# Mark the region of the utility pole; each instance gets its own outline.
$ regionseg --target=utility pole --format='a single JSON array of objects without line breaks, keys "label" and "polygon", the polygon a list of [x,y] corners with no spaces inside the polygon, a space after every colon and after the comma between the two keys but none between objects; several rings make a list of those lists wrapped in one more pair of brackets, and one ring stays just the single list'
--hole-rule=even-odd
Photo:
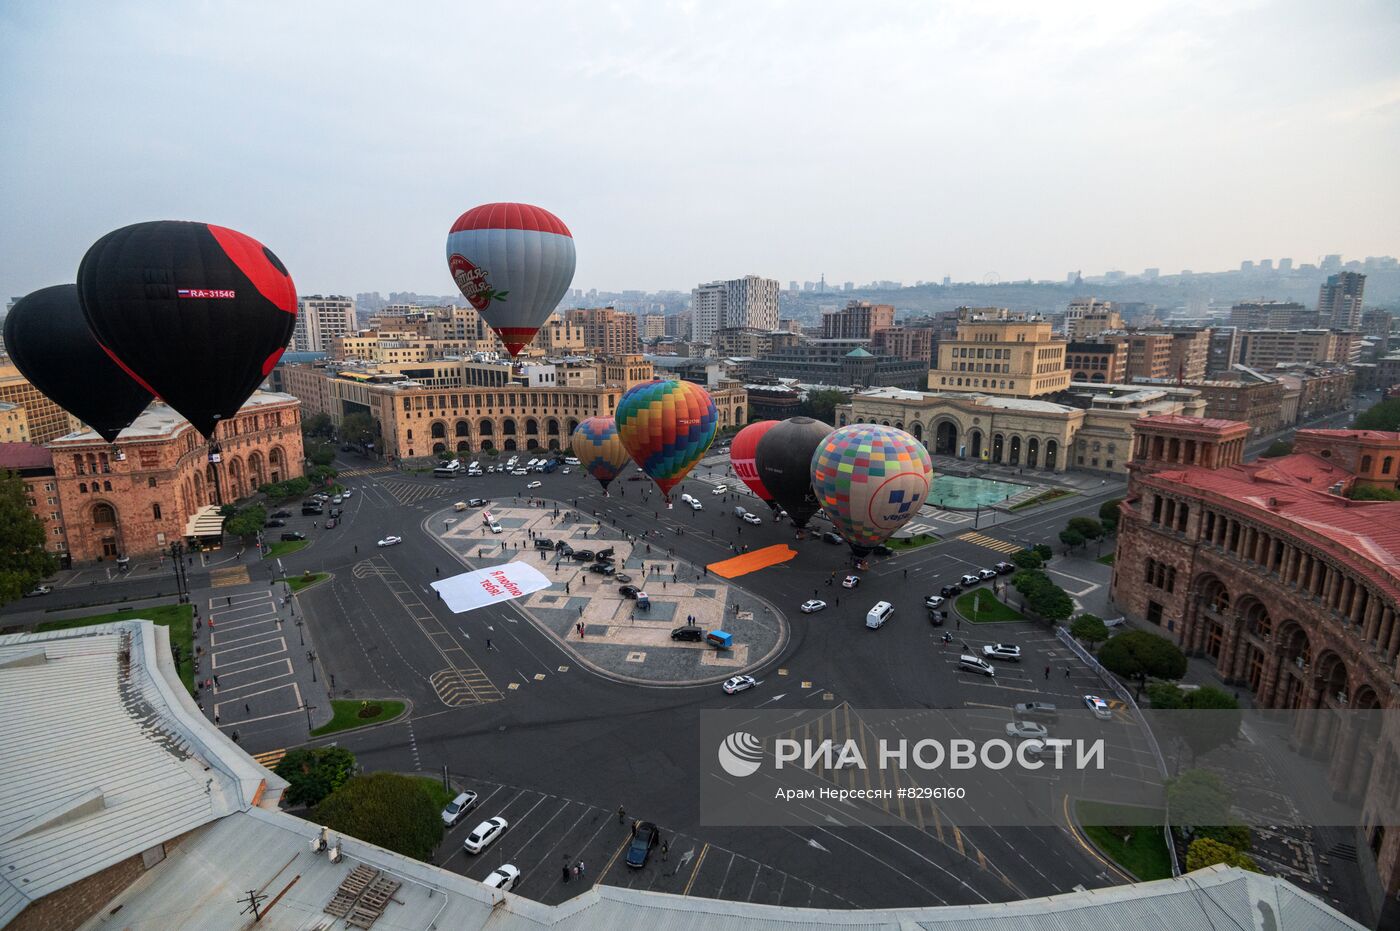
[{"label": "utility pole", "polygon": [[307,660],[310,665],[312,674],[313,682],[316,682],[316,669],[315,665],[316,655],[314,651],[307,651]]},{"label": "utility pole", "polygon": [[245,897],[237,900],[240,903],[247,903],[245,907],[239,914],[247,914],[250,912],[253,914],[255,922],[259,922],[261,918],[260,907],[263,902],[269,897],[265,894],[258,893],[256,890],[249,890]]},{"label": "utility pole", "polygon": [[315,710],[317,706],[313,706],[304,702],[303,707],[307,716],[308,731],[312,730],[312,725],[311,712]]}]

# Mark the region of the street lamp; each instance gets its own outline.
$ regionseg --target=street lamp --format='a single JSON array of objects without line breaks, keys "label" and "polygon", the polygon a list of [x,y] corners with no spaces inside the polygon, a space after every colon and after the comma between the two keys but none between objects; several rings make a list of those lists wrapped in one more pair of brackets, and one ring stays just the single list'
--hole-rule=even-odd
[{"label": "street lamp", "polygon": [[316,669],[315,665],[316,655],[314,651],[307,651],[307,660],[310,665],[312,674],[313,682],[316,682]]},{"label": "street lamp", "polygon": [[296,626],[297,626],[300,640],[300,645],[304,647],[304,639],[303,622],[301,618],[297,618],[295,622]]},{"label": "street lamp", "polygon": [[308,732],[312,729],[311,711],[316,710],[316,707],[304,702],[303,707],[307,716]]}]

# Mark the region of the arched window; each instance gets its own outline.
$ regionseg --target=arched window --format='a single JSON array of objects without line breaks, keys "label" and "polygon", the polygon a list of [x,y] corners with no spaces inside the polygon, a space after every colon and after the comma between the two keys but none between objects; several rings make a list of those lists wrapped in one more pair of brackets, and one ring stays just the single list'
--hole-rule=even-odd
[{"label": "arched window", "polygon": [[108,525],[117,523],[114,508],[110,504],[103,502],[99,502],[93,506],[92,513],[92,520],[95,525]]},{"label": "arched window", "polygon": [[1390,474],[1393,466],[1393,461],[1394,457],[1388,456],[1383,459],[1381,474],[1388,475]]},{"label": "arched window", "polygon": [[1360,462],[1360,471],[1363,473],[1367,473],[1372,470],[1373,460],[1371,455],[1363,455]]},{"label": "arched window", "polygon": [[88,491],[88,487],[87,483],[80,483],[79,487],[80,493],[86,494]]}]

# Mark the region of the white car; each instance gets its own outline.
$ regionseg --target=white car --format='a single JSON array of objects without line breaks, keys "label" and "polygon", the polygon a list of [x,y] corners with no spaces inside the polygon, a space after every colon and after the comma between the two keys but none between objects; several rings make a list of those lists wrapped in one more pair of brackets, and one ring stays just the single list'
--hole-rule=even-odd
[{"label": "white car", "polygon": [[997,578],[998,574],[995,569],[982,569],[977,572],[980,579],[985,581]]},{"label": "white car", "polygon": [[332,505],[339,505],[343,503],[343,496],[337,495],[332,497],[331,502]]},{"label": "white car", "polygon": [[978,585],[983,580],[977,575],[966,574],[960,578],[959,582],[962,586],[966,587]]},{"label": "white car", "polygon": [[576,457],[570,456],[569,457],[565,457],[564,462],[569,465],[580,465],[580,459]]},{"label": "white car", "polygon": [[738,675],[725,681],[722,688],[726,694],[735,694],[747,690],[756,686],[757,682],[752,676],[746,675]]},{"label": "white car", "polygon": [[40,585],[28,592],[22,597],[38,597],[50,594],[53,590],[51,586],[45,585]]},{"label": "white car", "polygon": [[482,881],[485,886],[505,892],[511,891],[520,879],[521,874],[519,869],[511,864],[503,864],[495,870]]},{"label": "white car", "polygon": [[848,575],[841,582],[842,587],[849,589],[854,589],[860,584],[860,577],[856,575]]},{"label": "white car", "polygon": [[402,543],[402,538],[398,536],[390,535],[376,542],[378,547],[386,547],[396,545]]},{"label": "white car", "polygon": [[824,609],[828,606],[825,601],[813,599],[805,602],[801,605],[801,609],[802,613],[814,613]]},{"label": "white car", "polygon": [[446,827],[455,826],[465,814],[477,805],[480,799],[476,792],[466,791],[455,797],[444,809],[441,814],[442,819]]},{"label": "white car", "polygon": [[347,500],[353,496],[353,489],[347,489],[341,493],[341,497]]},{"label": "white car", "polygon": [[985,645],[982,649],[982,656],[987,659],[997,659],[1014,662],[1019,662],[1021,657],[1021,650],[1019,646],[1011,644],[997,643]]},{"label": "white car", "polygon": [[1007,737],[1015,739],[1030,740],[1045,740],[1048,736],[1048,730],[1043,724],[1027,721],[1019,721],[1006,724],[1005,729]]},{"label": "white car", "polygon": [[927,608],[934,609],[938,608],[943,604],[945,600],[943,597],[936,595],[929,595],[925,600],[925,604]]},{"label": "white car", "polygon": [[498,522],[492,521],[488,524],[490,531],[494,534],[499,534],[503,532],[502,526]]},{"label": "white car", "polygon": [[502,816],[497,816],[480,823],[463,841],[463,847],[466,852],[473,854],[478,854],[502,835],[509,824]]},{"label": "white car", "polygon": [[528,470],[523,468],[516,468],[511,471],[511,474],[515,476],[524,476],[529,474]]},{"label": "white car", "polygon": [[693,511],[700,511],[704,509],[701,501],[694,499],[687,503]]},{"label": "white car", "polygon": [[711,493],[714,495],[718,495],[725,494],[729,490],[727,485],[723,484],[721,484],[714,486]]},{"label": "white car", "polygon": [[758,525],[762,523],[762,519],[758,515],[751,512],[748,512],[743,515],[742,519],[743,521],[754,525]]},{"label": "white car", "polygon": [[537,480],[529,483],[526,485],[527,490],[542,487],[542,482]]},{"label": "white car", "polygon": [[1111,720],[1113,716],[1112,711],[1105,700],[1095,695],[1085,695],[1083,698],[1084,705],[1094,713],[1095,717],[1101,720]]},{"label": "white car", "polygon": [[559,470],[561,474],[571,474],[571,468],[565,467]]}]

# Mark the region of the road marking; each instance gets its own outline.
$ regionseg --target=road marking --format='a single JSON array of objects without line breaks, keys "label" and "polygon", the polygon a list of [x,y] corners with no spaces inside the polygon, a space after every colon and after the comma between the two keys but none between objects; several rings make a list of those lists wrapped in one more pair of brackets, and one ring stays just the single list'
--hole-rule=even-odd
[{"label": "road marking", "polygon": [[813,685],[812,681],[808,680],[803,680],[800,687],[805,690],[806,689],[812,689]]},{"label": "road marking", "polygon": [[1009,554],[1020,551],[1023,547],[1019,544],[987,536],[976,531],[967,531],[954,539],[972,543],[996,551]]},{"label": "road marking", "polygon": [[1133,883],[1138,881],[1098,853],[1096,849],[1079,831],[1074,824],[1069,812],[1069,797],[1067,793],[1063,798],[1063,813],[1068,831],[1088,854],[1127,882]]},{"label": "road marking", "polygon": [[512,682],[507,685],[507,690],[518,690],[519,686],[519,683]]},{"label": "road marking", "polygon": [[622,842],[611,857],[598,875],[600,879],[606,875],[624,849],[631,843],[631,836],[625,837]]},{"label": "road marking", "polygon": [[684,896],[689,895],[691,889],[698,875],[700,869],[708,852],[710,844],[706,843],[696,861],[694,867],[687,883],[681,894]]},{"label": "road marking", "polygon": [[265,767],[270,769],[274,768],[286,754],[287,750],[283,748],[254,755],[254,760]]}]

